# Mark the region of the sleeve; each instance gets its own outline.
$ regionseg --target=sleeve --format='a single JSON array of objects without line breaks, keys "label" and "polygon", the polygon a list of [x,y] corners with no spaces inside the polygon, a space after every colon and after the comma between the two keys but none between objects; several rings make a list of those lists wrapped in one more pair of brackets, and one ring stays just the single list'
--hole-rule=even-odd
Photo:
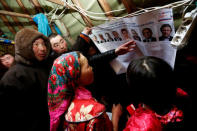
[{"label": "sleeve", "polygon": [[89,63],[92,64],[101,63],[105,62],[109,62],[118,56],[115,54],[115,49],[112,50],[110,50],[106,52],[94,55],[89,57],[88,60],[89,58]]},{"label": "sleeve", "polygon": [[[0,112],[1,119],[3,123],[1,123],[4,128],[7,129],[11,128],[13,127],[9,127],[10,123],[12,120],[13,117],[15,120],[16,115],[23,116],[22,111],[19,110],[20,108],[21,105],[19,103],[22,99],[20,92],[21,89],[22,91],[23,85],[21,82],[17,81],[17,78],[15,77],[15,73],[11,73],[13,72],[9,73],[6,73],[2,79],[1,78],[0,85],[0,101],[1,105]],[[18,107],[20,107],[19,108],[15,108]]]},{"label": "sleeve", "polygon": [[[85,34],[82,34],[82,33],[78,36],[77,41],[73,47],[73,50],[76,50],[82,52],[84,55],[85,56],[88,58],[89,62],[90,65],[98,63],[106,62],[110,62],[113,59],[117,57],[117,55],[115,53],[115,49],[107,51],[108,52],[100,53],[99,51],[95,45],[94,44],[92,40]],[[89,56],[88,53],[90,47],[94,47],[98,53],[92,56]]]}]

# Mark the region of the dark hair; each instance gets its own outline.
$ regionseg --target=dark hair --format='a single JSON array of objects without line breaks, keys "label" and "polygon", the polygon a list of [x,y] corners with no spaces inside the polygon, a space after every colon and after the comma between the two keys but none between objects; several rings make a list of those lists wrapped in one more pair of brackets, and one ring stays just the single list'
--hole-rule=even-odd
[{"label": "dark hair", "polygon": [[113,33],[117,33],[118,35],[118,32],[116,31],[112,31],[112,35]]},{"label": "dark hair", "polygon": [[128,30],[124,28],[120,30],[122,31],[121,32],[125,31],[128,32]]},{"label": "dark hair", "polygon": [[[1,54],[0,57],[0,58],[3,57],[6,55],[12,55],[10,56],[14,57],[14,55],[10,53],[4,52],[6,53]],[[6,65],[3,65],[2,60],[1,62],[1,58],[0,61],[0,68],[8,68],[4,66]],[[14,62],[11,64],[14,65],[15,63],[15,59]]]},{"label": "dark hair", "polygon": [[92,42],[91,38],[89,43],[85,42],[85,40],[80,38],[81,37],[78,37],[76,43],[72,46],[72,50],[76,51],[80,51],[84,56],[88,58],[90,56],[89,53],[89,49],[92,47],[96,49],[98,52],[98,50],[93,41]]},{"label": "dark hair", "polygon": [[48,36],[49,40],[50,40],[60,34],[55,33],[52,33]]},{"label": "dark hair", "polygon": [[168,24],[163,24],[160,28],[161,33],[163,31],[161,30],[165,27],[169,27],[171,30],[172,32],[172,29],[170,25]]},{"label": "dark hair", "polygon": [[152,30],[149,28],[144,28],[142,31],[143,34],[144,30],[147,30],[152,33]]},{"label": "dark hair", "polygon": [[127,81],[128,85],[128,92],[133,93],[133,99],[148,105],[151,105],[152,107],[161,105],[172,104],[176,93],[176,88],[174,84],[173,83],[173,70],[170,65],[163,60],[162,59],[151,56],[145,56],[138,59],[131,61],[127,69],[126,76]]},{"label": "dark hair", "polygon": [[11,53],[5,52],[1,54],[0,57],[2,57],[6,55],[10,55],[14,57],[15,56]]},{"label": "dark hair", "polygon": [[136,30],[132,29],[131,28],[131,32],[136,32],[137,34]]}]

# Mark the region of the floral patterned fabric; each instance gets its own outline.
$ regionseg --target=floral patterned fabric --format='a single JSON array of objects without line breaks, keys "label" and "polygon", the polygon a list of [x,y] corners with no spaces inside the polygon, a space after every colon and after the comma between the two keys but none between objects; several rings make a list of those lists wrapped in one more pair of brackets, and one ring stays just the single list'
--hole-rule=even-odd
[{"label": "floral patterned fabric", "polygon": [[182,110],[178,110],[178,108],[177,107],[173,107],[170,111],[170,113],[169,111],[166,115],[162,116],[157,114],[156,115],[159,119],[161,122],[161,123],[165,125],[169,123],[180,122],[183,120],[183,111]]},{"label": "floral patterned fabric", "polygon": [[64,114],[65,114],[70,104],[71,100],[71,99],[75,98],[80,99],[88,99],[92,98],[91,93],[87,90],[85,88],[77,86],[77,81],[79,80],[80,74],[80,65],[78,56],[76,52],[71,52],[62,55],[55,60],[52,67],[49,77],[48,84],[48,105],[50,117],[50,130],[53,131],[57,130],[58,127],[60,123],[60,117]]},{"label": "floral patterned fabric", "polygon": [[74,100],[73,100],[69,108],[68,107],[68,111],[65,116],[67,122],[67,131],[112,131],[113,127],[112,128],[112,124],[107,115],[105,112],[105,106],[97,102],[93,99],[89,99],[87,100],[83,99],[79,100],[80,99],[76,99]]},{"label": "floral patterned fabric", "polygon": [[[175,105],[167,114],[163,115],[163,116],[156,113],[155,114],[156,116],[160,121],[163,125],[167,125],[169,123],[179,122],[183,121],[183,116],[184,118],[183,111],[181,110],[179,110]],[[129,104],[131,105],[127,106],[127,110],[131,116],[135,113],[135,108],[133,104]],[[141,108],[143,108],[143,104],[141,104],[137,105]]]},{"label": "floral patterned fabric", "polygon": [[106,113],[104,113],[98,117],[95,118],[90,120],[91,121],[84,122],[72,123],[68,123],[67,127],[67,131],[113,131],[113,127],[111,121],[110,122],[109,118]]},{"label": "floral patterned fabric", "polygon": [[94,118],[95,117],[97,117],[101,115],[105,110],[105,109],[104,105],[101,104],[97,102],[93,99],[85,100],[86,99],[82,100],[76,99],[75,100],[74,99],[69,107],[67,112],[65,116],[66,120],[66,121],[71,122],[83,122],[88,121]]}]

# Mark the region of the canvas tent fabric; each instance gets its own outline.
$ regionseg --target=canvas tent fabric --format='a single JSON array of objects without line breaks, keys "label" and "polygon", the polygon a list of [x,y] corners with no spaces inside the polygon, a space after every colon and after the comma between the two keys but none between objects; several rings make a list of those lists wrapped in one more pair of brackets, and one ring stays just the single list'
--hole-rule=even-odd
[{"label": "canvas tent fabric", "polygon": [[[85,27],[90,25],[95,26],[102,24],[112,19],[112,18],[116,18],[124,16],[141,9],[153,7],[158,6],[162,6],[181,0],[168,0],[164,1],[152,0],[145,0],[147,1],[141,0],[89,0],[87,4],[87,0],[28,0],[0,0],[0,28],[4,35],[10,40],[14,40],[15,35],[20,29],[25,28],[33,28],[37,30],[44,29],[42,24],[42,28],[33,21],[33,18],[35,21],[36,16],[41,13],[45,15],[47,19],[44,19],[49,22],[50,29],[45,29],[52,32],[57,33],[62,35],[71,46],[74,44],[76,39],[79,34]],[[178,7],[173,10],[175,18],[175,27],[176,29],[181,22],[181,14],[183,10],[183,5],[182,7]],[[85,12],[79,12],[71,8],[65,7],[65,3],[62,2],[66,1],[70,4],[78,8],[80,8]],[[22,14],[19,16],[14,14],[16,13]],[[44,20],[39,23],[44,24]],[[110,13],[105,13],[110,11]],[[88,19],[88,21],[84,19]]]}]

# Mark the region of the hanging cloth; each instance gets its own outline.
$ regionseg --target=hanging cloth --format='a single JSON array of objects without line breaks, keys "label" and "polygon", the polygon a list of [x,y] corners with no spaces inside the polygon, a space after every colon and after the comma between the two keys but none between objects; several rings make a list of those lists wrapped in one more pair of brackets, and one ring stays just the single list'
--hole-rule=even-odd
[{"label": "hanging cloth", "polygon": [[45,36],[49,36],[52,32],[50,27],[48,21],[47,17],[42,13],[40,13],[38,14],[33,17],[33,21],[38,25],[38,31],[45,35]]}]

